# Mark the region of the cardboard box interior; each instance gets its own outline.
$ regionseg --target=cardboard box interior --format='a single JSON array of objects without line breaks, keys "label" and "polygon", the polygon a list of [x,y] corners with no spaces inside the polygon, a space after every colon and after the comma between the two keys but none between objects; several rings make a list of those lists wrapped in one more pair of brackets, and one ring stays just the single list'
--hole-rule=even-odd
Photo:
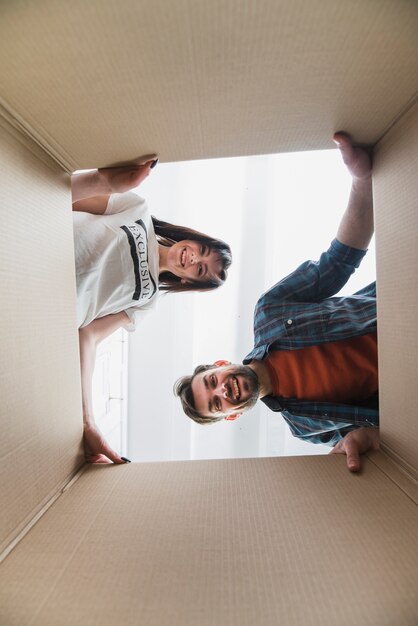
[{"label": "cardboard box interior", "polygon": [[413,400],[413,394],[418,372],[418,333],[414,327],[418,302],[418,292],[415,270],[418,266],[418,251],[416,243],[418,222],[417,207],[417,186],[414,173],[418,163],[418,106],[414,105],[377,145],[374,152],[374,190],[377,256],[378,313],[379,327],[379,369],[380,385],[379,396],[381,411],[381,431],[385,449],[390,449],[393,457],[417,480],[418,476],[418,455],[417,451],[418,433],[417,410]]},{"label": "cardboard box interior", "polygon": [[[412,394],[417,371],[416,278],[418,108],[412,103],[418,88],[418,10],[414,2],[305,2],[223,3],[159,2],[96,3],[4,2],[0,30],[1,70],[1,197],[2,381],[0,485],[0,547],[4,559],[0,571],[0,623],[7,625],[140,623],[153,624],[352,624],[394,624],[411,626],[417,622],[417,408]],[[69,178],[62,171],[126,160],[156,149],[165,160],[322,148],[337,128],[347,128],[362,141],[376,143],[374,181],[377,234],[381,423],[384,451],[372,455],[360,477],[347,474],[342,457],[143,464],[114,468],[82,468],[81,423]]]},{"label": "cardboard box interior", "polygon": [[2,123],[0,129],[2,179],[1,186],[2,205],[1,216],[1,286],[2,320],[1,328],[2,382],[1,432],[2,452],[0,459],[1,485],[1,514],[0,547],[2,552],[83,463],[81,442],[82,424],[80,387],[77,374],[78,365],[77,334],[75,323],[75,285],[69,179],[56,164],[31,141],[24,138]]},{"label": "cardboard box interior", "polygon": [[8,592],[1,605],[7,610],[8,624],[42,626],[115,623],[158,625],[165,624],[207,625],[212,624],[346,624],[413,624],[416,617],[416,505],[370,461],[362,477],[350,476],[340,458],[332,457],[293,458],[136,464],[114,468],[89,468],[70,489],[63,494],[1,565],[0,587]]},{"label": "cardboard box interior", "polygon": [[29,1],[15,0],[2,3],[0,27],[0,85],[0,102],[18,124],[68,170],[102,166],[158,151],[162,161],[171,161],[328,148],[334,131],[347,128],[364,142],[374,144],[407,106],[418,89],[417,6],[409,0],[370,0],[366,2],[335,0],[237,0],[180,0],[172,3],[165,0],[126,0],[122,2],[74,0],[70,3],[47,0]]}]

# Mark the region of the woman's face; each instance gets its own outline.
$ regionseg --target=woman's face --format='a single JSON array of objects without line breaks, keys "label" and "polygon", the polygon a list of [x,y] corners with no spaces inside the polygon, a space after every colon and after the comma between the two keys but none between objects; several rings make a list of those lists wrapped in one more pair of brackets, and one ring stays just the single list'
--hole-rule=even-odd
[{"label": "woman's face", "polygon": [[183,280],[184,283],[196,281],[208,282],[211,280],[217,281],[223,269],[223,265],[219,257],[218,253],[210,248],[205,244],[190,240],[183,240],[176,243],[170,247],[167,256],[167,270]]}]

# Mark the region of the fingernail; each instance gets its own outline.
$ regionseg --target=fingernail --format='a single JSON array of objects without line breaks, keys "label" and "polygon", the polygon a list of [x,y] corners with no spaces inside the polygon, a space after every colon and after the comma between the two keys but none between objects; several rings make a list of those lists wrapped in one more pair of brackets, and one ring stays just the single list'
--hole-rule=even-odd
[{"label": "fingernail", "polygon": [[132,462],[128,459],[124,457],[121,457],[122,460],[126,463],[130,463]]},{"label": "fingernail", "polygon": [[159,159],[158,158],[154,160],[153,159],[152,165],[151,163],[150,167],[152,170],[158,163]]}]

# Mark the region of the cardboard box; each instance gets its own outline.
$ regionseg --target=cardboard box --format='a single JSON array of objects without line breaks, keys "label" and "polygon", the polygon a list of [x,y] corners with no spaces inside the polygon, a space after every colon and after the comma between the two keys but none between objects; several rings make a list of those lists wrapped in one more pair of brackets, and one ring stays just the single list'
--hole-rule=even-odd
[{"label": "cardboard box", "polygon": [[[71,2],[2,2],[0,29],[1,166],[1,367],[0,552],[0,622],[2,626],[141,624],[154,625],[345,624],[413,626],[418,623],[417,407],[413,394],[418,370],[418,343],[414,312],[418,311],[417,259],[418,63],[418,7],[412,2],[263,1],[242,3],[235,1]],[[69,172],[76,168],[109,164],[157,150],[165,160],[323,148],[334,130],[348,128],[357,139],[375,144],[374,183],[377,234],[379,350],[382,450],[369,455],[361,475],[350,475],[341,456],[142,464],[114,467],[83,466]]]}]

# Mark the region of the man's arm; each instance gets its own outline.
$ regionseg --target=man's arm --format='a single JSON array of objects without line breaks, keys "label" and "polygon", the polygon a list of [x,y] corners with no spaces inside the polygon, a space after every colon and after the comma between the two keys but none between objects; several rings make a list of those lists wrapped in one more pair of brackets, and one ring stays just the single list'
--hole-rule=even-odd
[{"label": "man's arm", "polygon": [[348,136],[342,133],[335,133],[334,140],[338,143],[343,158],[349,172],[352,176],[352,186],[349,201],[338,228],[336,239],[331,244],[330,248],[320,256],[319,261],[307,261],[299,266],[296,270],[281,280],[263,295],[259,301],[259,306],[267,306],[292,302],[317,302],[333,296],[343,287],[362,260],[373,233],[373,213],[371,171],[371,163],[369,153],[366,149],[354,146]]},{"label": "man's arm", "polygon": [[361,462],[360,455],[370,450],[377,450],[379,447],[379,428],[375,427],[371,427],[369,428],[359,428],[350,432],[331,450],[330,454],[345,454],[347,458],[347,466],[350,471],[355,472],[359,471],[361,468]]},{"label": "man's arm", "polygon": [[353,145],[351,139],[344,133],[336,133],[333,138],[340,151],[345,164],[352,177],[352,185],[348,205],[340,223],[337,233],[337,239],[342,243],[351,247],[363,250],[367,249],[374,231],[373,213],[372,180],[371,174],[372,168],[370,154],[367,149]]},{"label": "man's arm", "polygon": [[122,463],[126,461],[112,450],[105,441],[97,427],[94,420],[92,402],[92,381],[95,363],[97,345],[106,337],[120,328],[127,325],[131,322],[125,312],[99,318],[79,330],[80,361],[81,375],[85,454],[87,462],[98,463],[109,462]]}]

